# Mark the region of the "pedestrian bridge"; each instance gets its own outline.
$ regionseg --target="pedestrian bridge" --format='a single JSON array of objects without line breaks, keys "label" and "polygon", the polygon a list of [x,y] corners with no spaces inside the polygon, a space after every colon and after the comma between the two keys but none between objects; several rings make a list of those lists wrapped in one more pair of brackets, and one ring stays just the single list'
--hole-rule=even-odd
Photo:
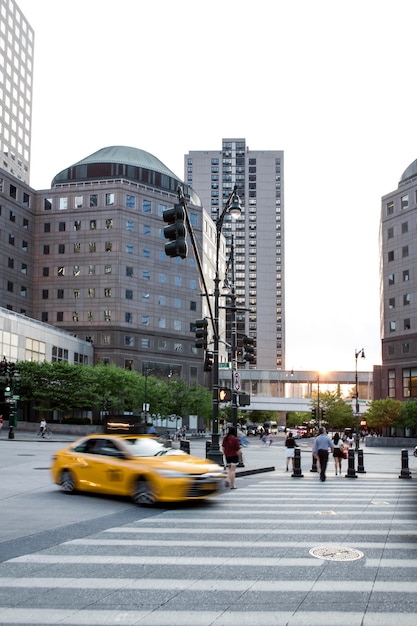
[{"label": "pedestrian bridge", "polygon": [[337,371],[325,373],[314,371],[239,370],[240,380],[239,389],[235,389],[233,372],[231,370],[219,369],[219,386],[230,388],[237,393],[242,393],[250,396],[250,406],[240,408],[245,410],[262,410],[286,412],[291,411],[311,411],[311,397],[317,397],[317,393],[340,390],[342,396],[347,400],[356,399],[356,385],[357,388],[361,413],[365,408],[367,402],[373,400],[373,372]]}]

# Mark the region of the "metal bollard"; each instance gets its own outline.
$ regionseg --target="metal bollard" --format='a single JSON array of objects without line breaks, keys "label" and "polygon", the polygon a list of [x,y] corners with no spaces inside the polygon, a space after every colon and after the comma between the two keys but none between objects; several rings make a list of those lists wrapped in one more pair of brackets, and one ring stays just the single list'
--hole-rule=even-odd
[{"label": "metal bollard", "polygon": [[344,476],[347,478],[357,478],[357,475],[355,469],[355,450],[349,448],[348,453],[348,473]]},{"label": "metal bollard", "polygon": [[292,477],[304,477],[302,473],[301,466],[301,452],[299,448],[295,448],[294,451],[294,467],[292,475]]},{"label": "metal bollard", "polygon": [[310,472],[317,472],[317,460],[313,453],[312,458],[312,466],[310,470]]},{"label": "metal bollard", "polygon": [[409,467],[408,450],[404,449],[401,452],[401,472],[399,476],[400,479],[411,479],[411,473],[409,469]]},{"label": "metal bollard", "polygon": [[8,438],[10,439],[14,439],[15,437],[14,429],[13,425],[10,425],[9,429]]},{"label": "metal bollard", "polygon": [[357,472],[360,473],[366,473],[364,466],[364,457],[363,450],[359,449],[358,452],[358,465]]},{"label": "metal bollard", "polygon": [[186,440],[181,440],[180,443],[180,449],[188,454],[190,454],[190,442]]}]

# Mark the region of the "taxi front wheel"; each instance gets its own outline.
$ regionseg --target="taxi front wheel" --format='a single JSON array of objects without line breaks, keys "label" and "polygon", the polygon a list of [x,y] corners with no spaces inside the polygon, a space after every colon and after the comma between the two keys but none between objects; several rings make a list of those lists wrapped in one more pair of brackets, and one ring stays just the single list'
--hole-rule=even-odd
[{"label": "taxi front wheel", "polygon": [[150,481],[144,478],[138,478],[135,483],[133,489],[132,498],[133,502],[137,505],[153,505],[156,501],[156,497]]},{"label": "taxi front wheel", "polygon": [[74,493],[76,489],[76,485],[74,477],[71,471],[65,469],[61,474],[60,482],[61,490],[65,493],[70,494]]}]

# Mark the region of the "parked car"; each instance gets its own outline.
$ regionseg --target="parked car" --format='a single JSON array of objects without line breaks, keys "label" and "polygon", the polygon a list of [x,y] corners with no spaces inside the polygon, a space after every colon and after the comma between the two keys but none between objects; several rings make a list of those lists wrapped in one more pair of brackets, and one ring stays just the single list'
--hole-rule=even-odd
[{"label": "parked car", "polygon": [[80,439],[55,453],[51,469],[53,480],[66,493],[82,491],[129,497],[138,505],[148,505],[158,502],[168,502],[204,499],[217,494],[223,490],[225,475],[223,468],[208,460],[192,456],[181,450],[166,447],[153,437],[136,435],[105,435],[93,434]]}]

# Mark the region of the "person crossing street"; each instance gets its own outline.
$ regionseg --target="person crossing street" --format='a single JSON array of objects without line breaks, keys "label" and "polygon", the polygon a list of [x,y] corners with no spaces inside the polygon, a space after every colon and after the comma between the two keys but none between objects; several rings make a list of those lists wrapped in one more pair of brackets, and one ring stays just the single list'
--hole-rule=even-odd
[{"label": "person crossing street", "polygon": [[326,479],[326,469],[328,460],[329,452],[329,447],[333,452],[334,448],[334,444],[332,440],[328,435],[324,427],[319,427],[319,434],[315,440],[313,450],[313,454],[319,462],[320,466],[320,479],[323,483]]}]

